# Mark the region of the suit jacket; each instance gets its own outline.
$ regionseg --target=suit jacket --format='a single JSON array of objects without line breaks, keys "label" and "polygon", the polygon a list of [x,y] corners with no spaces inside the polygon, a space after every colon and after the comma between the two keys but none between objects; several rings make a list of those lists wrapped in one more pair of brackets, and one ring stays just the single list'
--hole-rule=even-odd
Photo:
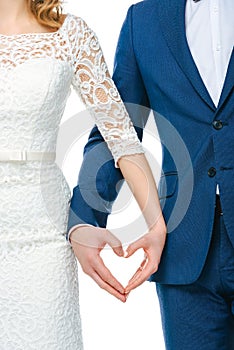
[{"label": "suit jacket", "polygon": [[[130,7],[121,31],[117,48],[113,78],[124,102],[130,103],[127,108],[141,140],[149,110],[153,110],[163,148],[162,177],[160,181],[159,190],[164,216],[167,224],[168,232],[166,244],[158,271],[150,277],[152,281],[174,284],[186,284],[194,282],[200,275],[208,252],[213,226],[217,183],[219,187],[225,223],[231,241],[234,247],[234,217],[233,212],[234,194],[234,54],[232,54],[218,107],[216,108],[200,76],[189,49],[185,32],[185,0],[146,0]],[[76,224],[84,222],[98,226],[104,227],[113,202],[117,195],[116,185],[123,178],[119,170],[115,168],[110,154],[96,126],[92,131],[84,153],[84,160],[80,172],[78,185],[74,188],[69,218],[68,229]]]}]

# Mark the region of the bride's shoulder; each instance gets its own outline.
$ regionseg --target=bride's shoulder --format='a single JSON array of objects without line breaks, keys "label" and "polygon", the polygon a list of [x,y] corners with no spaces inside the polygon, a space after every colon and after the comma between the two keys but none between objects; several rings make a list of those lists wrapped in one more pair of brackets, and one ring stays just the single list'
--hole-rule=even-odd
[{"label": "bride's shoulder", "polygon": [[65,30],[70,31],[81,33],[79,32],[85,32],[91,30],[87,23],[86,22],[83,18],[74,14],[68,13],[62,15],[62,26]]}]

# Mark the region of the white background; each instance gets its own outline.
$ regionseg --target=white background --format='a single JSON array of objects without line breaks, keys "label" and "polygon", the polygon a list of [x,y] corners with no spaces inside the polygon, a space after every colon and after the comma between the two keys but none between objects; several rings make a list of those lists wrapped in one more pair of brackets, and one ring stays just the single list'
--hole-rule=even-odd
[{"label": "white background", "polygon": [[[89,277],[85,275],[79,266],[80,296],[80,303],[83,328],[84,350],[149,350],[164,349],[159,307],[154,283],[147,282],[136,290],[131,293],[125,305],[99,288]],[[101,44],[110,72],[112,73],[114,54],[120,29],[128,8],[132,4],[132,0],[121,0],[115,1],[101,0],[97,1],[93,0],[77,1],[68,0],[64,5],[64,13],[69,12],[82,17],[96,33]],[[129,260],[121,259],[116,256],[107,248],[102,256],[106,264],[120,281],[125,284],[141,262],[142,252],[138,253]],[[81,164],[83,148],[87,139],[88,132],[82,137],[78,137],[76,143],[70,150],[63,164],[63,171],[71,189],[76,185],[79,168]],[[139,216],[139,211],[136,204],[125,186],[122,192],[128,199],[128,204],[126,209],[112,215],[108,224],[110,229],[120,224],[124,225]],[[62,122],[85,109],[76,94],[72,92]],[[143,144],[148,149],[159,154],[159,146],[153,137],[149,135],[145,139]]]}]

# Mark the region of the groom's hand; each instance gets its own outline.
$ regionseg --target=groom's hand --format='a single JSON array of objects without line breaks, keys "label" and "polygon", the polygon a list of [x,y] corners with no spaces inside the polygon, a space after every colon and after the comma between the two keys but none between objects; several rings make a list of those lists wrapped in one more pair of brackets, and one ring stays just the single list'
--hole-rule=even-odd
[{"label": "groom's hand", "polygon": [[130,280],[126,288],[127,295],[132,290],[136,288],[146,281],[151,275],[157,271],[165,244],[166,238],[166,231],[167,233],[165,222],[162,214],[154,226],[149,232],[139,239],[128,246],[127,250],[127,254],[126,258],[131,256],[138,250],[143,248],[145,255],[144,259],[139,267],[136,272]]},{"label": "groom's hand", "polygon": [[101,257],[100,258],[100,253],[107,243],[111,247],[116,254],[121,257],[125,255],[122,247],[122,243],[109,231],[107,229],[94,227],[95,226],[82,226],[77,228],[71,233],[70,238],[71,243],[75,254],[84,272],[90,276],[100,287],[108,292],[123,302],[126,302],[126,298],[125,289],[119,282],[111,273],[105,265]]}]

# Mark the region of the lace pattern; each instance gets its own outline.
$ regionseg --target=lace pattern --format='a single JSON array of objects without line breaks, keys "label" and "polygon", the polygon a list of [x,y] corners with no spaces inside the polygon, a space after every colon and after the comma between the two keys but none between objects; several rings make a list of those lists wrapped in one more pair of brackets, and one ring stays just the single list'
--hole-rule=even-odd
[{"label": "lace pattern", "polygon": [[[66,240],[68,209],[71,196],[69,187],[60,169],[52,162],[41,163],[36,161],[29,161],[24,163],[0,162],[0,321],[0,350],[83,350],[79,306],[79,297],[76,260],[70,244]],[[68,15],[60,29],[53,33],[36,33],[6,36],[0,34],[0,150],[23,150],[55,152],[59,126],[72,85],[89,109],[115,158],[116,166],[119,158],[124,155],[143,152],[125,108],[110,77],[96,36],[83,20],[72,15]]]},{"label": "lace pattern", "polygon": [[[44,101],[48,106],[48,99],[50,103],[50,109],[47,113],[47,124],[42,126],[40,133],[34,137],[34,143],[27,146],[34,150],[42,149],[41,145],[53,150],[56,143],[57,130],[65,108],[66,101],[69,95],[71,83],[89,110],[109,147],[114,157],[116,166],[119,158],[124,155],[144,152],[116,88],[109,74],[100,45],[95,34],[82,19],[68,14],[63,25],[56,33],[41,33],[7,36],[1,36],[0,55],[0,70],[5,83],[0,91],[3,104],[0,110],[6,111],[5,104],[9,102],[6,96],[11,96],[10,104],[13,110],[8,110],[10,114],[18,112],[19,103],[24,114],[29,110],[23,107],[23,103],[27,107],[29,97],[31,106],[30,121],[34,117],[33,113],[40,102],[42,106]],[[29,77],[30,81],[24,82],[25,88],[22,92],[16,90],[22,88],[22,82],[17,76],[23,72]],[[56,112],[58,118],[54,129],[50,128],[49,120],[54,121],[54,117],[48,118]],[[19,138],[24,138],[19,120],[13,127],[19,131]],[[37,113],[34,120],[40,126],[43,116]],[[13,76],[10,83],[8,78],[9,74]],[[9,148],[10,140],[5,148]],[[31,81],[32,74],[35,81]],[[46,109],[42,108],[43,114]],[[44,75],[46,79],[43,84]],[[10,133],[8,131],[7,140]]]},{"label": "lace pattern", "polygon": [[104,58],[103,53],[96,35],[84,22],[83,25],[83,37],[80,43],[73,52],[75,72],[72,83],[74,87],[87,107],[90,113],[94,118],[96,123],[114,158],[116,167],[118,160],[121,156],[139,153],[144,153],[143,149],[138,139],[134,128],[118,92],[111,78],[106,64]]}]

